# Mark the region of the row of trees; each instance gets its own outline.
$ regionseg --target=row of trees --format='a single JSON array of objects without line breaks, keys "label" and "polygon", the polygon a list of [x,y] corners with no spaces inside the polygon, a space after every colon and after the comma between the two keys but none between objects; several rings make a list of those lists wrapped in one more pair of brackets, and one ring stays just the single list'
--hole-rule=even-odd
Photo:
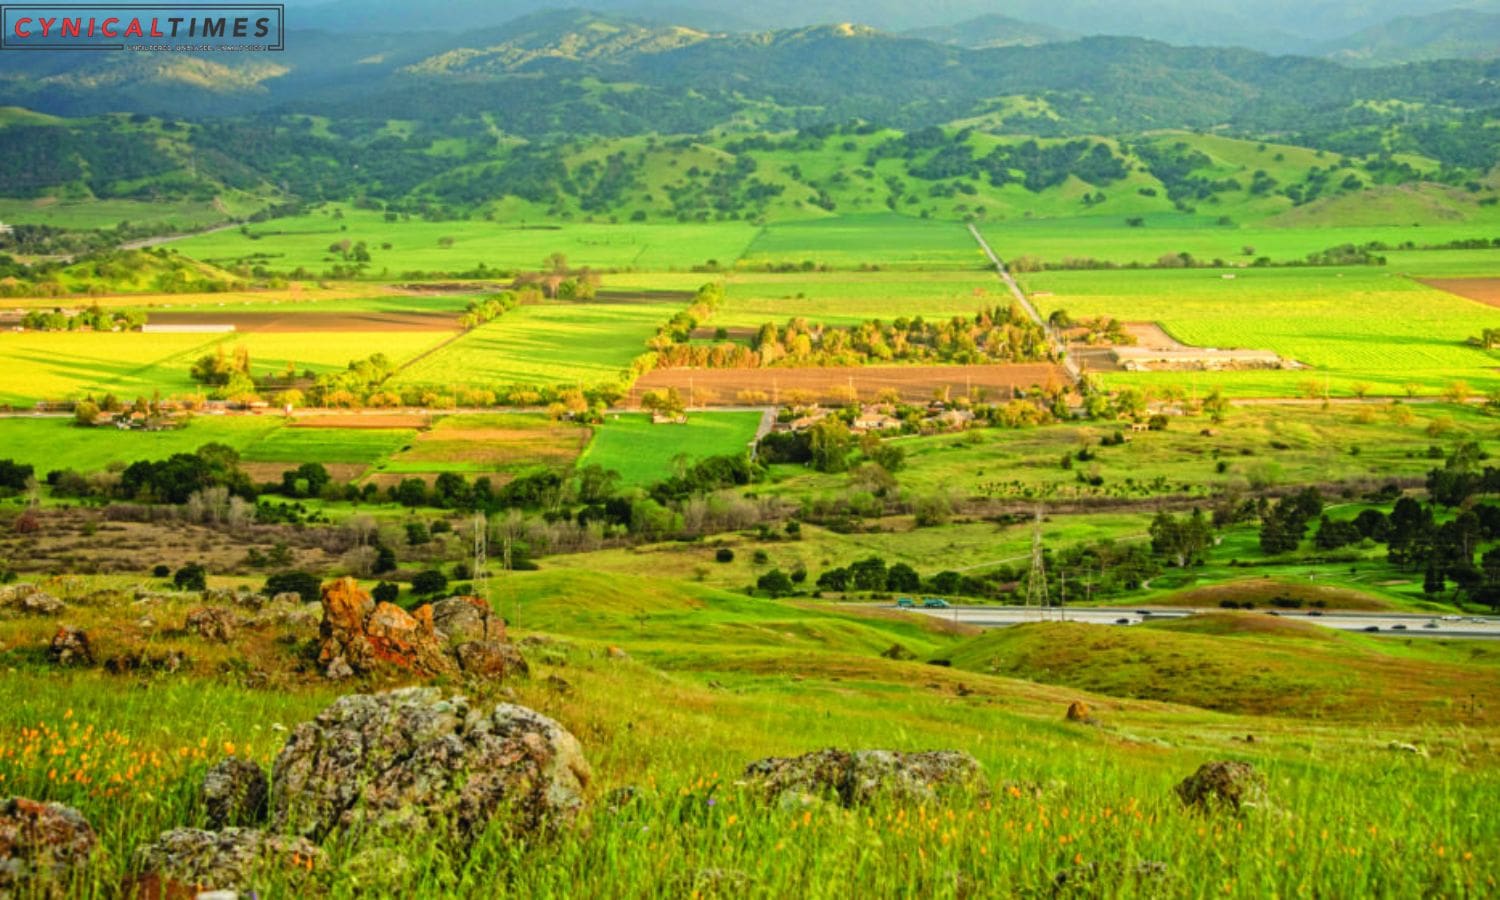
[{"label": "row of trees", "polygon": [[148,321],[145,311],[120,309],[104,310],[96,304],[84,310],[70,315],[57,308],[51,311],[33,310],[23,316],[20,324],[23,329],[42,331],[127,331],[139,330]]}]

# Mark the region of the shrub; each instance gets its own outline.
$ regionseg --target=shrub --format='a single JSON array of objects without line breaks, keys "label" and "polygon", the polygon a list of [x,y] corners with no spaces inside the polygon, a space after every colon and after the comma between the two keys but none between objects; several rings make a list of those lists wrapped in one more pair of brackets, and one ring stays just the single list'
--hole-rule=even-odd
[{"label": "shrub", "polygon": [[153,567],[152,572],[153,577],[160,578],[165,578],[171,576],[171,570],[169,566],[165,564],[159,564]]},{"label": "shrub", "polygon": [[412,592],[418,595],[427,595],[439,593],[445,590],[448,582],[446,576],[439,570],[425,570],[416,574],[412,580]]},{"label": "shrub", "polygon": [[773,597],[779,597],[792,593],[793,589],[792,581],[785,573],[778,569],[773,569],[759,577],[756,585],[758,589],[766,592]]},{"label": "shrub", "polygon": [[321,590],[321,581],[316,575],[303,571],[289,571],[274,574],[268,577],[262,593],[269,597],[284,593],[297,593],[305,603],[320,600]]},{"label": "shrub", "polygon": [[727,547],[719,547],[715,554],[716,561],[720,563],[729,563],[733,561],[735,557],[733,550]]},{"label": "shrub", "polygon": [[390,582],[380,581],[373,589],[371,593],[374,600],[378,602],[395,603],[399,596],[400,590],[398,585]]},{"label": "shrub", "polygon": [[199,563],[190,563],[178,569],[173,575],[173,584],[178,590],[203,591],[206,587],[206,569]]}]

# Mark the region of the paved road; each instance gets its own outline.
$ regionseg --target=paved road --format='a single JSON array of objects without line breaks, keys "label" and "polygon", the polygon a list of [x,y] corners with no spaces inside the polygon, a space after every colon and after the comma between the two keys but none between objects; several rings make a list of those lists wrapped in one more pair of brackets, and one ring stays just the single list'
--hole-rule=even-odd
[{"label": "paved road", "polygon": [[1075,382],[1081,378],[1081,371],[1071,356],[1066,353],[1066,349],[1060,339],[1042,317],[1003,263],[974,224],[969,222],[968,230],[995,267],[997,274],[1008,287],[1014,297],[1031,318],[1042,327],[1052,345],[1054,352],[1062,361],[1063,366]]},{"label": "paved road", "polygon": [[[1459,622],[1422,614],[1331,612],[1316,616],[1300,611],[1277,611],[1279,617],[1343,631],[1365,632],[1372,628],[1379,634],[1392,636],[1500,639],[1500,617],[1463,617]],[[1075,607],[1066,609],[1062,614],[1067,620],[1104,625],[1136,625],[1143,621],[1182,618],[1197,614],[1224,612],[1218,609],[1156,608],[1143,606],[1138,608]],[[957,606],[947,609],[919,609],[915,611],[934,617],[982,627],[1002,627],[1041,620],[1041,614],[1034,608],[987,606]],[[1055,609],[1048,611],[1047,618],[1055,621],[1061,614]]]},{"label": "paved road", "polygon": [[221,225],[195,231],[169,234],[120,243],[119,249],[124,250],[144,249],[192,237],[211,234],[239,228],[242,223],[232,222]]}]

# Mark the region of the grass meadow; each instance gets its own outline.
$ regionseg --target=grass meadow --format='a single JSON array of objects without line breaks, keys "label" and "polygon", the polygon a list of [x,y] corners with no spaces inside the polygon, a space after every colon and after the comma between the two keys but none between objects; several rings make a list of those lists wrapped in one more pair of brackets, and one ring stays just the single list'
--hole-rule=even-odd
[{"label": "grass meadow", "polygon": [[[1310,712],[1307,697],[1270,715],[1252,715],[1234,686],[1284,692],[1300,687],[1310,666],[1361,663],[1366,690],[1408,695],[1412,678],[1458,677],[1440,690],[1450,696],[1493,683],[1495,669],[1481,664],[1457,672],[1440,657],[1409,654],[1387,642],[1341,640],[1332,648],[1297,635],[1227,636],[1268,661],[1251,672],[1227,664],[1163,684],[1163,699],[1132,699],[990,673],[1021,655],[927,620],[747,598],[661,581],[596,574],[538,572],[513,575],[494,584],[497,602],[519,634],[542,633],[566,641],[532,653],[533,678],[508,684],[518,702],[554,717],[577,736],[595,772],[580,826],[520,844],[496,830],[480,836],[470,857],[458,859],[429,844],[395,847],[407,864],[365,871],[359,890],[382,894],[488,896],[497,882],[528,896],[724,893],[753,896],[1052,894],[1061,879],[1110,896],[1490,894],[1499,869],[1500,824],[1488,813],[1500,792],[1493,768],[1492,723],[1455,706],[1440,719],[1411,719],[1411,706],[1388,701],[1384,718],[1354,723]],[[26,651],[11,652],[16,702],[0,706],[0,782],[7,792],[75,805],[99,828],[104,850],[72,891],[107,896],[130,871],[130,851],[166,828],[203,821],[194,786],[205,769],[227,753],[268,765],[291,727],[315,714],[338,690],[318,684],[251,689],[201,671],[143,680],[47,670]],[[744,764],[762,756],[795,754],[826,746],[969,750],[983,763],[987,790],[922,805],[885,802],[852,810],[825,803],[766,804],[735,785]],[[1170,788],[1204,761],[1227,758],[1250,761],[1268,775],[1270,806],[1236,817],[1184,811]],[[279,895],[348,887],[354,851],[382,848],[329,846],[329,864],[291,885],[272,872],[257,885]],[[1190,636],[1143,629],[1136,652],[1187,662],[1199,653]],[[1069,626],[1036,625],[1005,637],[1031,638],[1057,655],[1069,651]],[[1106,677],[1110,651],[1051,678]],[[1062,710],[1075,698],[1090,702],[1097,726],[1065,723]],[[35,626],[7,622],[6,644],[30,647]],[[1199,694],[1223,697],[1228,708],[1212,711],[1176,702]],[[611,790],[629,784],[638,796],[623,807],[604,800]],[[911,663],[880,658],[893,643],[917,655]],[[1419,742],[1428,754],[1395,753],[1391,741]],[[208,665],[230,650],[192,644]],[[606,643],[625,649],[626,660],[604,654]],[[955,669],[924,664],[941,653]],[[290,653],[267,640],[259,653]]]},{"label": "grass meadow", "polygon": [[888,322],[898,318],[946,318],[956,315],[972,316],[982,306],[1010,303],[1010,298],[993,274],[982,272],[932,271],[879,273],[849,272],[805,274],[737,273],[726,278],[726,299],[707,324],[729,328],[757,328],[768,321],[780,325],[794,317],[804,317],[811,321],[837,325],[851,325],[877,318]]},{"label": "grass meadow", "polygon": [[895,269],[986,269],[987,261],[966,228],[960,222],[919,219],[887,213],[777,223],[766,226],[750,244],[739,261],[742,268],[760,268],[769,265],[799,265],[808,262],[847,271],[865,266]]}]

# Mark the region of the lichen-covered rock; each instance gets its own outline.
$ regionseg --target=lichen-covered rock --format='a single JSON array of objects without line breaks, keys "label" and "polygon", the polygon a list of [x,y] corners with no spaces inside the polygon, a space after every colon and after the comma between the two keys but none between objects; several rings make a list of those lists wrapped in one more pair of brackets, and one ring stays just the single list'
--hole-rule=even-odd
[{"label": "lichen-covered rock", "polygon": [[1266,779],[1252,764],[1238,761],[1217,761],[1203,764],[1198,770],[1175,787],[1175,791],[1183,803],[1190,808],[1203,811],[1226,808],[1236,812],[1267,805]]},{"label": "lichen-covered rock", "polygon": [[22,896],[40,896],[61,895],[73,870],[86,864],[97,842],[97,837],[91,826],[78,811],[57,803],[43,803],[19,797],[10,797],[0,802],[0,897]]},{"label": "lichen-covered rock", "polygon": [[251,761],[236,757],[229,757],[222,760],[206,772],[202,784],[202,796],[210,828],[217,829],[233,826],[248,826],[257,824],[265,818],[268,810],[269,786],[265,773],[260,766]]},{"label": "lichen-covered rock", "polygon": [[92,665],[94,660],[91,642],[86,632],[73,626],[63,625],[55,632],[48,649],[48,658],[53,664],[65,666],[85,666]]},{"label": "lichen-covered rock", "polygon": [[771,757],[751,763],[744,772],[747,783],[769,800],[779,800],[788,795],[810,795],[830,798],[847,807],[865,804],[882,797],[904,802],[924,802],[950,791],[988,792],[980,763],[967,753],[959,751],[906,752],[879,750],[849,751],[826,749],[794,757]]},{"label": "lichen-covered rock", "polygon": [[156,842],[138,849],[133,857],[133,868],[141,873],[140,882],[154,886],[160,896],[192,896],[209,891],[251,891],[261,875],[281,881],[300,874],[314,872],[324,864],[323,851],[304,838],[268,834],[252,829],[228,828],[218,832],[184,828],[162,833]]},{"label": "lichen-covered rock", "polygon": [[20,583],[0,588],[0,609],[7,609],[19,613],[31,615],[52,616],[62,614],[66,605],[56,597],[41,590],[34,584]]},{"label": "lichen-covered rock", "polygon": [[470,596],[445,598],[431,605],[432,617],[435,629],[441,639],[456,644],[489,640],[503,641],[506,637],[504,621],[494,615],[489,605],[481,598]]},{"label": "lichen-covered rock", "polygon": [[219,643],[227,643],[233,640],[238,630],[238,622],[231,611],[222,607],[207,606],[193,609],[187,614],[184,626],[185,630],[206,640]]},{"label": "lichen-covered rock", "polygon": [[173,674],[188,666],[189,659],[179,651],[173,650],[158,654],[152,654],[138,650],[109,657],[104,662],[105,669],[112,674],[127,674],[138,672]]},{"label": "lichen-covered rock", "polygon": [[303,602],[302,595],[296,592],[279,592],[270,598],[270,603],[278,605],[288,605],[301,606]]},{"label": "lichen-covered rock", "polygon": [[322,840],[333,834],[407,839],[415,832],[435,833],[463,848],[498,816],[507,827],[529,830],[552,828],[571,821],[583,804],[581,794],[591,774],[576,739],[556,722],[520,705],[500,704],[487,711],[472,708],[465,697],[446,698],[435,688],[409,688],[375,695],[358,694],[342,697],[312,721],[296,727],[273,767],[271,817],[274,830]]},{"label": "lichen-covered rock", "polygon": [[527,667],[516,648],[503,640],[505,626],[476,598],[453,598],[420,607],[410,613],[390,603],[375,603],[353,580],[345,578],[323,586],[319,661],[329,679],[339,679],[354,674],[366,674],[385,669],[425,676],[462,674],[500,678],[526,673]]},{"label": "lichen-covered rock", "polygon": [[497,640],[483,640],[460,644],[453,651],[463,674],[471,677],[502,681],[508,678],[529,676],[529,666],[515,645]]}]

